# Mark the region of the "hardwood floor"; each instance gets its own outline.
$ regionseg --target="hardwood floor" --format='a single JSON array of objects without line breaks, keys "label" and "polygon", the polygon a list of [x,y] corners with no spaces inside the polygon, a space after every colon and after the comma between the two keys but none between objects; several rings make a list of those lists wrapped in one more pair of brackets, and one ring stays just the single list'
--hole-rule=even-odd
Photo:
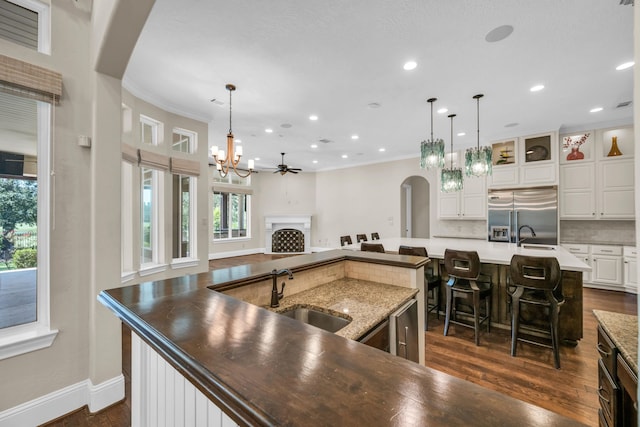
[{"label": "hardwood floor", "polygon": [[[637,296],[629,294],[584,288],[584,337],[576,347],[561,346],[561,370],[554,369],[552,355],[549,349],[519,343],[517,358],[510,356],[510,331],[492,328],[491,332],[481,334],[479,348],[473,344],[473,330],[454,325],[450,329],[448,338],[443,336],[444,317],[437,318],[432,312],[429,318],[429,329],[426,333],[426,366],[433,368],[577,420],[589,426],[598,426],[597,370],[596,329],[597,322],[591,311],[596,309],[637,315]],[[123,370],[127,386],[127,399],[96,414],[91,414],[84,408],[46,425],[55,427],[70,426],[103,426],[124,427],[130,425],[130,339],[127,329],[123,327]],[[257,254],[253,255],[209,261],[210,269],[223,268],[281,258],[283,255],[269,255]]]}]

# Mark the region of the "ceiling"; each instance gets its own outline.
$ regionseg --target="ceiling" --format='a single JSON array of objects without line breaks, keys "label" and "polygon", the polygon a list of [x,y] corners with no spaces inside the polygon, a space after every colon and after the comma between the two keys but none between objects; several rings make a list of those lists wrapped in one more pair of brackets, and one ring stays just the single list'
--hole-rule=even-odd
[{"label": "ceiling", "polygon": [[[434,109],[449,108],[447,114],[434,113],[434,137],[444,139],[448,150],[451,141],[448,114],[454,114],[454,150],[477,145],[476,93],[485,95],[480,101],[480,143],[552,130],[573,131],[632,122],[633,105],[616,109],[617,104],[632,100],[633,68],[615,71],[617,65],[633,60],[633,6],[621,6],[618,0],[417,0],[287,1],[157,0],[126,69],[123,84],[131,93],[164,109],[213,124],[208,145],[224,146],[229,125],[228,82],[238,86],[233,95],[233,133],[243,142],[244,160],[255,157],[258,170],[280,164],[280,152],[286,152],[285,163],[308,171],[325,170],[418,156],[420,141],[429,138],[429,105],[425,99],[435,97]],[[505,25],[513,26],[513,33],[503,41],[487,42],[484,38],[492,29]],[[412,59],[418,66],[406,72],[402,65]],[[536,83],[546,87],[538,92],[529,92]],[[598,113],[589,112],[594,107],[604,108]]]}]

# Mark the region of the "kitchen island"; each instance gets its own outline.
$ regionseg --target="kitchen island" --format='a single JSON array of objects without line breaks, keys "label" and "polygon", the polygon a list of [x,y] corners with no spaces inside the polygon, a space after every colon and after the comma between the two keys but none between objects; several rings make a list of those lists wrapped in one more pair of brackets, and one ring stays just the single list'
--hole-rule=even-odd
[{"label": "kitchen island", "polygon": [[[102,292],[98,298],[132,329],[132,425],[199,425],[198,421],[230,425],[290,426],[381,425],[397,426],[508,425],[532,426],[545,425],[562,426],[581,425],[574,421],[540,408],[325,331],[294,321],[260,307],[211,289],[239,289],[248,283],[258,284],[267,280],[272,269],[289,268],[298,276],[322,266],[355,263],[369,271],[380,265],[400,275],[401,269],[412,270],[419,275],[428,259],[386,254],[370,254],[336,250],[214,272],[134,285]],[[137,367],[144,361],[155,370],[142,373]]]},{"label": "kitchen island", "polygon": [[[397,252],[400,245],[426,247],[430,259],[442,261],[446,249],[474,251],[478,253],[482,267],[482,273],[491,277],[493,283],[491,325],[496,327],[511,330],[510,301],[507,289],[510,284],[509,267],[513,254],[542,257],[554,257],[558,260],[562,273],[560,288],[565,298],[565,302],[560,312],[559,337],[564,342],[574,346],[583,336],[583,289],[582,272],[591,271],[591,267],[561,246],[549,245],[530,245],[525,242],[520,247],[513,243],[489,242],[485,240],[457,238],[434,238],[430,239],[414,238],[386,238],[375,242],[383,244],[386,251],[390,253]],[[540,329],[548,328],[547,324],[539,320],[547,318],[540,311],[540,307],[530,307],[524,306],[521,315],[525,322]],[[348,249],[359,250],[359,244],[353,244]],[[446,274],[441,264],[440,269],[446,282]],[[529,330],[532,335],[541,335],[535,331]],[[445,295],[443,282],[441,295]]]}]

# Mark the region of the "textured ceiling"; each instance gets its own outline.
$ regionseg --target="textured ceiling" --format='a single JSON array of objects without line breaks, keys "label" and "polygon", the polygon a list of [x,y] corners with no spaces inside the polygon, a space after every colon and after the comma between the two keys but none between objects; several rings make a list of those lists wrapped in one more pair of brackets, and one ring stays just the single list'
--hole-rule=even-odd
[{"label": "textured ceiling", "polygon": [[[233,130],[244,146],[245,159],[259,157],[258,169],[278,165],[283,150],[290,166],[321,170],[418,156],[420,141],[429,137],[428,97],[438,97],[435,108],[448,107],[449,113],[434,115],[434,134],[450,143],[450,122],[446,115],[455,112],[454,133],[465,131],[465,136],[454,136],[454,149],[476,145],[476,104],[472,97],[479,92],[485,94],[480,103],[480,144],[498,139],[552,130],[575,130],[632,122],[632,106],[615,109],[617,103],[632,100],[633,70],[615,71],[616,65],[633,59],[633,6],[620,6],[617,0],[416,0],[412,1],[364,0],[343,1],[331,0],[284,1],[157,0],[127,68],[123,84],[133,94],[168,110],[214,124],[209,145],[223,145],[228,127],[228,94],[225,83],[238,86],[233,95]],[[487,33],[502,24],[515,27],[509,38],[492,44],[484,40]],[[414,59],[418,65],[414,71],[403,71],[403,63]],[[533,94],[528,89],[535,84],[545,84],[545,90]],[[591,107],[603,106],[601,113],[589,113]],[[320,118],[314,122],[307,118],[313,113]],[[212,97],[222,101],[223,105],[211,102]],[[273,134],[266,134],[264,128],[273,128]]]}]

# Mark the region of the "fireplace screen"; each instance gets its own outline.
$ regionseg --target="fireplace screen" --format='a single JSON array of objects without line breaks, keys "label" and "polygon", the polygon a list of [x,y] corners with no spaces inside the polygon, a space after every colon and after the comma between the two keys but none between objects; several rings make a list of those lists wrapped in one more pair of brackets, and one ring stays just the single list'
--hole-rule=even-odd
[{"label": "fireplace screen", "polygon": [[304,233],[295,229],[280,229],[282,230],[275,231],[272,236],[272,252],[276,253],[299,252],[304,252],[305,248]]}]

